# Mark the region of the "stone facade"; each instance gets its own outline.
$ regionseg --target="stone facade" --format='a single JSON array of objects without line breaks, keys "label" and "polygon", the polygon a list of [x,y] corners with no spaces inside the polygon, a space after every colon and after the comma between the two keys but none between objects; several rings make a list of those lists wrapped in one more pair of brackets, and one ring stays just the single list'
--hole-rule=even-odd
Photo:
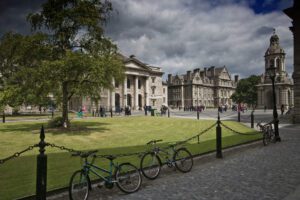
[{"label": "stone facade", "polygon": [[293,7],[284,10],[285,13],[293,20],[292,22],[293,26],[291,27],[290,28],[293,33],[294,39],[294,70],[293,74],[294,86],[295,95],[294,93],[294,113],[293,111],[294,118],[294,122],[296,123],[300,123],[300,1],[298,0],[294,0],[294,3]]},{"label": "stone facade", "polygon": [[261,75],[261,81],[259,85],[257,85],[258,99],[257,108],[264,108],[265,106],[270,109],[274,108],[273,107],[272,82],[267,73],[267,69],[271,67],[276,67],[276,79],[275,83],[276,99],[277,109],[284,105],[286,109],[293,107],[294,103],[293,97],[294,93],[293,86],[293,81],[288,75],[286,71],[285,62],[285,52],[281,47],[279,43],[279,36],[274,32],[270,39],[270,45],[265,54],[265,73]]},{"label": "stone facade", "polygon": [[168,84],[168,102],[169,106],[177,108],[180,107],[188,107],[192,106],[194,107],[198,106],[215,107],[222,105],[232,106],[233,102],[230,98],[235,91],[238,79],[238,76],[236,76],[234,82],[231,78],[231,76],[225,66],[217,68],[213,66],[209,68],[204,68],[202,71],[200,68],[194,69],[192,73],[192,71],[187,71],[187,73],[182,75],[175,75],[169,74],[167,82]]},{"label": "stone facade", "polygon": [[167,105],[167,99],[165,104],[164,101],[166,97],[163,92],[167,92],[167,88],[163,86],[162,76],[163,74],[161,68],[157,67],[151,66],[140,61],[133,55],[129,57],[125,57],[124,55],[120,55],[123,60],[125,67],[125,80],[121,83],[112,80],[112,84],[116,87],[112,90],[104,89],[101,92],[101,99],[97,106],[89,97],[79,98],[74,98],[70,101],[69,108],[76,111],[83,107],[87,111],[91,112],[101,107],[107,109],[105,110],[113,109],[113,111],[119,111],[122,107],[123,109],[127,106],[129,106],[134,110],[141,110],[145,105],[154,107],[159,109],[163,104]]}]

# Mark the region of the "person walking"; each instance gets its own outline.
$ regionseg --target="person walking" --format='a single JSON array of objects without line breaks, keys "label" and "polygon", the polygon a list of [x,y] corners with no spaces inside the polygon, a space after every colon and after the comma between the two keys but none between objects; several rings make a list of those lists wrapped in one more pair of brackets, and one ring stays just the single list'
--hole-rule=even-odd
[{"label": "person walking", "polygon": [[283,115],[284,111],[284,105],[282,103],[281,108],[281,115]]}]

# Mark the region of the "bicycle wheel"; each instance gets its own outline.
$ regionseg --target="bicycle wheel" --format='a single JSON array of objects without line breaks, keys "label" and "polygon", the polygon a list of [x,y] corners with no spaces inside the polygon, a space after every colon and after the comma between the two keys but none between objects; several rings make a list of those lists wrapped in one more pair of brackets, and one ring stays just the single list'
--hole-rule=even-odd
[{"label": "bicycle wheel", "polygon": [[193,163],[193,158],[191,154],[188,150],[184,148],[177,149],[174,155],[173,160],[175,161],[175,165],[178,170],[184,173],[188,172],[192,169]]},{"label": "bicycle wheel", "polygon": [[264,146],[268,145],[268,144],[270,140],[269,133],[268,132],[264,132],[263,137],[263,142]]},{"label": "bicycle wheel", "polygon": [[70,200],[87,200],[89,194],[89,190],[90,180],[88,176],[81,170],[77,170],[79,171],[74,172],[71,178],[69,186],[69,194]]},{"label": "bicycle wheel", "polygon": [[129,163],[124,163],[120,165],[119,165],[116,171],[115,175],[116,183],[120,190],[126,193],[132,193],[136,191],[140,188],[142,180],[142,179],[141,175],[138,169],[133,165]]},{"label": "bicycle wheel", "polygon": [[161,167],[161,161],[159,157],[153,153],[149,152],[149,153],[144,154],[141,160],[140,165],[141,171],[143,175],[147,178],[152,180],[156,178],[157,178],[160,173]]}]

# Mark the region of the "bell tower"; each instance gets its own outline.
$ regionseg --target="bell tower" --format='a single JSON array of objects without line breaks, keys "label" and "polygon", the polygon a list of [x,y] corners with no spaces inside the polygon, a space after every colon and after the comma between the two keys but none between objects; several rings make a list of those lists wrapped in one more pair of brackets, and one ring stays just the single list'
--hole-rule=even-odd
[{"label": "bell tower", "polygon": [[[277,78],[278,77],[280,77],[277,81],[281,82],[281,79],[283,82],[284,77],[286,77],[287,76],[285,64],[285,53],[282,47],[280,46],[278,34],[277,36],[276,31],[274,28],[273,33],[273,34],[270,39],[270,44],[266,52],[265,53],[265,77],[267,74],[267,69],[271,67],[275,67],[276,69]],[[267,77],[266,77],[266,79],[267,81]]]}]

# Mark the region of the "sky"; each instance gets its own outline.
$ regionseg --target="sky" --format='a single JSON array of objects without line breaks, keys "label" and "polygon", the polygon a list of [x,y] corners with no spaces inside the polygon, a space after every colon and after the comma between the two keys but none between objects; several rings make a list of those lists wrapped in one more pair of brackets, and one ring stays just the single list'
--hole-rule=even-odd
[{"label": "sky", "polygon": [[[269,40],[275,28],[280,40],[280,44],[286,53],[286,67],[289,74],[293,73],[293,36],[289,29],[292,21],[281,11],[293,4],[293,0],[112,0],[114,10],[105,28],[105,35],[118,45],[119,51],[126,56],[134,55],[144,63],[160,67],[165,73],[164,78],[169,74],[183,74],[190,69],[214,66],[218,67],[226,66],[231,75],[239,75],[242,79],[252,74],[257,75],[264,73],[264,54],[269,45]],[[30,34],[30,27],[26,20],[27,13],[39,11],[41,4],[46,0],[0,0],[0,36],[7,31],[12,31],[25,34]]]}]

